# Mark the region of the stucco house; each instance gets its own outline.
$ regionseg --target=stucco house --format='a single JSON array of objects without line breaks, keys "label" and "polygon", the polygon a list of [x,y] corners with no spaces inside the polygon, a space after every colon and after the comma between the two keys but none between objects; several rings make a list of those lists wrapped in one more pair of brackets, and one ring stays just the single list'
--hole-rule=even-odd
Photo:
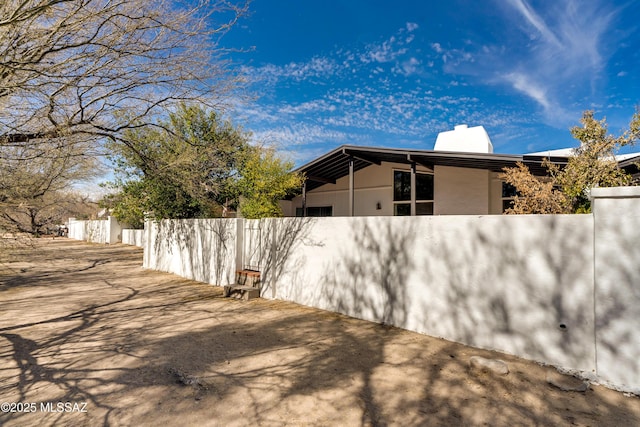
[{"label": "stucco house", "polygon": [[[471,127],[460,125],[453,130],[439,133],[433,150],[382,148],[344,145],[296,169],[306,175],[306,181],[300,195],[281,203],[285,216],[380,216],[403,215],[474,215],[501,214],[508,207],[514,190],[498,178],[504,167],[510,167],[521,161],[536,175],[544,177],[547,173],[542,164],[545,157],[559,165],[565,165],[571,149],[521,155],[493,154],[493,146],[485,129],[481,126]],[[620,166],[637,170],[635,164],[640,158],[640,153],[619,158]]]}]

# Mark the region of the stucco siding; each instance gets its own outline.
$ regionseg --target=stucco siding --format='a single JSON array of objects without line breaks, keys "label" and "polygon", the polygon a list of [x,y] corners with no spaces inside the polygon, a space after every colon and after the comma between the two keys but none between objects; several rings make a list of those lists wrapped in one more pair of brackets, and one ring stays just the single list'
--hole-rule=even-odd
[{"label": "stucco siding", "polygon": [[595,291],[597,324],[596,344],[598,351],[598,371],[604,379],[618,385],[623,384],[628,387],[635,387],[635,392],[640,393],[640,340],[637,336],[640,324],[640,187],[623,187],[621,188],[597,188],[592,190],[592,205],[595,221],[594,237],[595,243],[595,273],[596,287]]},{"label": "stucco siding", "polygon": [[[442,166],[435,166],[433,171],[418,165],[417,173],[434,173],[434,215],[482,215],[502,213],[502,181],[498,178],[499,174],[488,170]],[[380,165],[372,165],[355,173],[354,178],[354,216],[392,216],[394,211],[393,206],[393,170],[410,171],[409,165],[384,162]],[[335,184],[326,184],[306,193],[306,207],[332,206],[334,216],[349,216],[349,177],[345,176],[337,180]],[[302,196],[297,196],[289,203],[283,203],[285,216],[295,216],[296,208],[302,208]]]},{"label": "stucco siding", "polygon": [[439,166],[435,167],[434,186],[435,198],[434,215],[489,214],[490,172],[486,170]]},{"label": "stucco siding", "polygon": [[[410,171],[409,165],[384,162],[380,165],[372,165],[354,173],[354,212],[355,216],[393,216],[393,170]],[[335,184],[326,184],[312,191],[307,192],[306,207],[333,206],[333,216],[349,216],[349,177],[345,176],[337,180]],[[295,215],[295,208],[302,208],[302,196],[292,199],[291,216]],[[427,168],[417,167],[417,173],[432,173]]]}]

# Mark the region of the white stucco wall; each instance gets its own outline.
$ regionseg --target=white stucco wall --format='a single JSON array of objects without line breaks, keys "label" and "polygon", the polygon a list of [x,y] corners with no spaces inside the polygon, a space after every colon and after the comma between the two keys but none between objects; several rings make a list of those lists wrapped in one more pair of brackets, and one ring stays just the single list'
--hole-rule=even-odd
[{"label": "white stucco wall", "polygon": [[[434,173],[434,215],[481,215],[502,213],[502,182],[498,178],[498,174],[487,170],[441,166],[435,166],[434,172],[422,167],[417,168],[418,173]],[[408,165],[384,162],[380,165],[372,165],[355,173],[354,177],[355,189],[355,216],[393,216],[393,170],[411,171]],[[349,216],[349,187],[348,176],[338,179],[335,184],[326,184],[307,193],[307,207],[333,206],[333,216]],[[285,216],[295,216],[295,209],[302,207],[302,199],[299,195],[290,202],[282,203]],[[379,202],[381,209],[376,209]]]},{"label": "white stucco wall", "polygon": [[298,234],[302,237],[294,241],[277,275],[265,279],[263,297],[280,299],[329,310],[372,321],[381,322],[475,346],[499,350],[535,360],[585,371],[595,371],[593,300],[593,271],[583,266],[592,264],[592,216],[464,216],[442,217],[309,218]]},{"label": "white stucco wall", "polygon": [[115,218],[111,216],[103,220],[76,220],[70,217],[68,224],[69,232],[67,237],[77,240],[82,240],[94,243],[99,243],[112,244],[120,242],[122,238],[122,227]]},{"label": "white stucco wall", "polygon": [[84,237],[85,232],[84,221],[80,220],[76,220],[75,218],[69,218],[68,223],[68,238],[76,240],[85,240],[85,235]]},{"label": "white stucco wall", "polygon": [[139,247],[144,247],[144,237],[145,231],[137,229],[124,229],[120,232],[122,232],[122,243]]},{"label": "white stucco wall", "polygon": [[639,188],[594,189],[593,215],[473,215],[418,217],[357,217],[163,221],[159,224],[147,223],[144,266],[219,285],[231,283],[234,271],[248,258],[260,269],[263,281],[261,297],[281,299],[391,325],[479,347],[498,350],[526,358],[591,374],[619,389],[640,393],[640,291],[640,192]]},{"label": "white stucco wall", "polygon": [[596,342],[598,353],[597,363],[600,376],[610,382],[640,394],[640,323],[640,187],[592,189],[592,208],[595,220],[595,287],[597,328]]},{"label": "white stucco wall", "polygon": [[117,243],[122,241],[122,227],[115,217],[109,216],[107,219],[108,225],[107,223],[107,227],[108,242],[106,243],[112,244]]},{"label": "white stucco wall", "polygon": [[476,214],[485,215],[490,213],[490,194],[491,172],[486,170],[440,166],[436,165],[434,169],[434,215],[455,215]]},{"label": "white stucco wall", "polygon": [[187,220],[163,220],[159,222],[147,221],[145,227],[143,267],[176,274],[190,279],[222,286],[233,283],[236,267],[237,224],[243,221],[240,219],[191,219]]}]

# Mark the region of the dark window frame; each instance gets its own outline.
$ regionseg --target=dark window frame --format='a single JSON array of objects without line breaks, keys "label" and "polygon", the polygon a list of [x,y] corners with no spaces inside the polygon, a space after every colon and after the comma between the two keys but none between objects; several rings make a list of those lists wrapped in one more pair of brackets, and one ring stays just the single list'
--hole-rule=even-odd
[{"label": "dark window frame", "polygon": [[[410,216],[411,212],[411,172],[405,170],[393,169],[393,216]],[[416,172],[416,215],[433,215],[434,209],[434,174],[431,172]],[[424,211],[417,207],[427,207]]]},{"label": "dark window frame", "polygon": [[[304,216],[311,217],[333,217],[333,205],[327,206],[306,206],[306,215]],[[302,207],[296,209],[296,217],[302,217]]]}]

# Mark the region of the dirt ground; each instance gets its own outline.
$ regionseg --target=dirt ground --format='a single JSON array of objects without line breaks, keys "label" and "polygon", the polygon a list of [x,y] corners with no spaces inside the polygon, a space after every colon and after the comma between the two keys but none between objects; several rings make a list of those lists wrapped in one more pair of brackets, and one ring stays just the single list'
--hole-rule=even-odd
[{"label": "dirt ground", "polygon": [[[0,247],[0,383],[0,425],[15,426],[138,426],[142,425],[239,426],[401,426],[480,425],[503,426],[536,425],[625,426],[640,425],[640,399],[594,385],[584,392],[565,392],[547,383],[546,376],[551,368],[502,354],[475,349],[451,342],[288,303],[260,299],[244,301],[223,298],[221,288],[142,269],[142,251],[134,247],[93,245],[60,238],[37,240],[33,247],[14,249]],[[507,375],[470,370],[469,359],[474,355],[507,361],[510,371]]]}]

